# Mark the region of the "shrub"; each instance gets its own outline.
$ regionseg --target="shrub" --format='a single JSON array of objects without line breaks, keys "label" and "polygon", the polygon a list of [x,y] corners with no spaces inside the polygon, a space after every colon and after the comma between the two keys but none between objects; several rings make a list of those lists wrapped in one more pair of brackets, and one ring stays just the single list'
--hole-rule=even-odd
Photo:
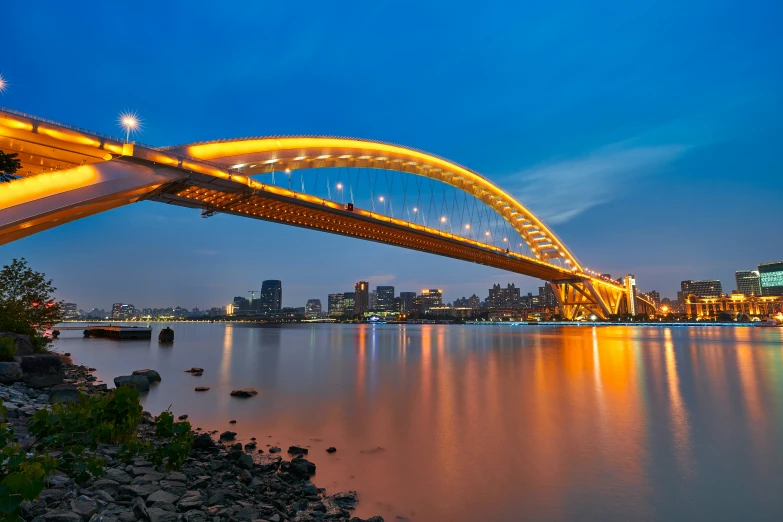
[{"label": "shrub", "polygon": [[16,355],[17,347],[14,339],[10,337],[2,337],[0,340],[0,361],[11,361],[14,355]]}]

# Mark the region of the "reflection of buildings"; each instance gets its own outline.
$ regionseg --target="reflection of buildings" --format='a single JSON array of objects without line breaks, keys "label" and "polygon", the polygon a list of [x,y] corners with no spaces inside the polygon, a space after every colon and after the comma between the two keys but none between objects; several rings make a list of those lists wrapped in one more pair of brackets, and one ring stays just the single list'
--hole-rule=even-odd
[{"label": "reflection of buildings", "polygon": [[369,310],[369,291],[368,282],[364,281],[360,281],[355,284],[354,310],[353,314],[361,316]]},{"label": "reflection of buildings", "polygon": [[745,270],[740,271],[736,271],[735,275],[737,290],[739,293],[745,296],[762,295],[760,276],[759,271]]},{"label": "reflection of buildings", "polygon": [[282,284],[280,280],[267,280],[262,283],[261,293],[259,299],[259,309],[263,312],[279,312],[282,308]]},{"label": "reflection of buildings", "polygon": [[322,315],[322,307],[320,299],[309,299],[306,304],[304,313],[305,317],[310,318],[320,318]]},{"label": "reflection of buildings", "polygon": [[783,296],[755,296],[747,297],[741,294],[733,294],[729,296],[702,298],[692,294],[686,298],[686,312],[687,316],[706,317],[713,317],[723,312],[731,312],[744,313],[748,315],[759,316],[775,315],[783,310]]},{"label": "reflection of buildings", "polygon": [[764,263],[758,265],[758,269],[760,280],[762,294],[768,296],[778,296],[783,295],[783,261],[776,262]]}]

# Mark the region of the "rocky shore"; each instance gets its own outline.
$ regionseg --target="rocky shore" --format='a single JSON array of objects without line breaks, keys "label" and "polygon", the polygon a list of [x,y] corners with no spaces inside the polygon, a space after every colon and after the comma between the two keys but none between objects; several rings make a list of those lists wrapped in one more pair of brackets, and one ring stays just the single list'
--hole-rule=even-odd
[{"label": "rocky shore", "polygon": [[[137,459],[128,464],[117,460],[118,447],[103,445],[100,449],[106,462],[105,474],[80,486],[61,471],[51,478],[49,485],[41,494],[39,500],[22,506],[24,519],[35,522],[239,522],[326,521],[383,522],[380,516],[364,520],[350,515],[357,501],[355,492],[329,494],[309,481],[317,466],[305,458],[308,450],[292,446],[286,455],[260,453],[253,441],[245,446],[233,442],[232,432],[225,432],[217,442],[210,435],[196,430],[193,448],[180,471],[168,472],[142,459]],[[35,357],[43,362],[41,368],[32,368],[28,377],[22,377],[12,384],[0,384],[0,395],[7,410],[7,423],[14,428],[15,438],[25,450],[35,441],[28,434],[26,421],[50,402],[74,400],[79,390],[88,394],[105,393],[106,385],[97,381],[87,367],[62,363],[57,355]],[[153,428],[149,423],[140,426],[138,438],[155,442]]]}]

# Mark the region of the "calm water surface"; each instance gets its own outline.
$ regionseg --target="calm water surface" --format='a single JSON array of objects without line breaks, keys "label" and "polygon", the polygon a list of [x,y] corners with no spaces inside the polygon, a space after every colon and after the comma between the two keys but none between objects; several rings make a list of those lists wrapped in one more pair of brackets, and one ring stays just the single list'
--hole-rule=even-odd
[{"label": "calm water surface", "polygon": [[[783,329],[737,328],[628,328],[401,325],[302,325],[268,328],[218,324],[175,323],[176,342],[169,348],[156,342],[81,339],[81,332],[67,331],[56,349],[71,352],[76,362],[97,367],[98,376],[111,383],[114,376],[147,367],[159,370],[164,379],[144,397],[145,408],[156,414],[170,406],[176,414],[187,413],[196,427],[237,431],[242,441],[257,436],[260,445],[310,445],[310,457],[318,466],[315,483],[332,491],[355,489],[361,497],[357,515],[381,514],[388,520],[404,517],[412,521],[541,520],[659,520],[783,520]],[[253,399],[230,398],[231,388],[254,387],[261,393]],[[193,366],[206,368],[202,378],[182,371]],[[207,393],[195,393],[198,384],[212,387]],[[334,444],[339,452],[329,456],[324,449]],[[155,340],[162,325],[153,325]]]}]

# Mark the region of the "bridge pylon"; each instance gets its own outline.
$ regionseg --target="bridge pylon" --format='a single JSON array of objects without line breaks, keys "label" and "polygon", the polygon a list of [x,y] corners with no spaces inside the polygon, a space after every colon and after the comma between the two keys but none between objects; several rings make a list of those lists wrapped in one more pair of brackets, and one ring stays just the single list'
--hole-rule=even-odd
[{"label": "bridge pylon", "polygon": [[551,281],[551,285],[556,297],[563,318],[571,321],[586,319],[593,315],[599,319],[608,320],[610,316],[619,314],[624,303],[625,294],[623,290],[615,285],[601,284],[587,277],[579,277],[574,279]]}]

